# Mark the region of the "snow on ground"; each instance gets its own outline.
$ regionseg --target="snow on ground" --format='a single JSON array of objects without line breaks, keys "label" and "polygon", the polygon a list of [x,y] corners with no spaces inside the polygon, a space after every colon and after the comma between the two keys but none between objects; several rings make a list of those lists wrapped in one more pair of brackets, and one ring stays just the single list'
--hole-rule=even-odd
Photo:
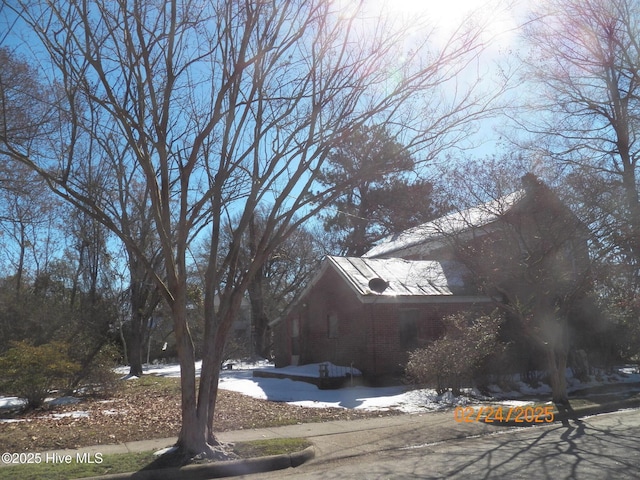
[{"label": "snow on ground", "polygon": [[362,372],[356,368],[345,366],[339,366],[329,362],[324,362],[297,366],[290,366],[279,368],[272,367],[270,364],[264,364],[260,366],[260,369],[266,372],[284,374],[292,376],[305,377],[319,377],[321,366],[325,367],[329,377],[344,377],[348,375],[355,376],[361,376]]},{"label": "snow on ground", "polygon": [[[479,402],[490,402],[513,406],[532,403],[531,397],[548,397],[551,391],[548,385],[541,383],[538,387],[533,387],[514,377],[508,383],[511,388],[504,390],[496,385],[489,386],[493,397],[483,397],[478,391],[468,389],[463,395],[456,397],[449,392],[438,396],[434,389],[412,389],[406,386],[380,387],[348,386],[335,390],[322,390],[312,383],[287,379],[253,377],[253,370],[278,373],[301,377],[319,377],[319,363],[295,367],[291,366],[277,369],[267,362],[249,363],[234,361],[232,370],[222,370],[220,377],[220,388],[237,392],[257,398],[287,403],[307,407],[332,407],[362,409],[372,411],[394,409],[407,413],[418,413],[443,409],[453,406]],[[636,366],[625,366],[618,369],[618,374],[607,380],[619,383],[640,383],[640,374]],[[175,365],[152,365],[145,369],[144,373],[175,377],[179,376],[179,367]],[[581,383],[571,375],[571,370],[567,370],[569,390],[574,391],[601,385],[605,381],[592,379],[589,383]],[[329,372],[349,371],[349,367],[340,367],[329,363]],[[199,361],[195,366],[198,374],[202,365]],[[128,369],[122,368],[119,372],[125,374]],[[354,376],[360,373],[356,369]]]},{"label": "snow on ground", "polygon": [[0,397],[0,409],[15,409],[20,408],[26,404],[26,401],[17,397]]},{"label": "snow on ground", "polygon": [[[466,404],[472,401],[467,397],[456,397],[446,394],[439,397],[433,389],[410,390],[405,386],[381,387],[348,386],[335,390],[322,390],[312,383],[284,379],[253,377],[253,370],[260,370],[302,377],[318,377],[320,368],[318,363],[296,367],[291,366],[277,369],[267,362],[249,363],[234,361],[232,370],[222,370],[220,377],[220,388],[241,393],[255,398],[288,403],[299,406],[323,408],[328,407],[363,409],[370,411],[396,409],[406,413],[414,413],[437,410],[455,405]],[[144,373],[170,377],[179,377],[179,365],[169,365],[150,365],[144,369]],[[351,368],[329,364],[328,372],[350,372]],[[121,367],[116,372],[126,375],[128,367]],[[201,363],[197,361],[196,369],[199,374]],[[356,376],[361,373],[355,368],[352,375]]]},{"label": "snow on ground", "polygon": [[[282,373],[295,376],[319,377],[319,364],[277,369],[267,362],[249,363],[234,360],[232,370],[222,370],[220,377],[220,388],[237,392],[257,398],[287,403],[307,407],[336,407],[379,411],[394,409],[407,413],[418,413],[439,410],[453,406],[479,402],[488,402],[514,406],[531,403],[533,397],[538,396],[548,398],[550,391],[548,385],[542,384],[534,388],[516,378],[508,379],[508,387],[502,388],[492,384],[489,388],[493,397],[484,397],[474,390],[467,390],[464,395],[456,397],[449,392],[439,396],[433,389],[411,389],[405,386],[379,387],[351,386],[347,379],[347,387],[335,390],[322,390],[310,383],[288,379],[253,377],[253,370]],[[618,374],[605,376],[583,383],[572,377],[568,369],[568,384],[571,391],[600,386],[606,383],[640,383],[640,375],[637,366],[626,366],[618,369]],[[177,364],[145,366],[145,374],[171,377],[178,377],[181,373]],[[0,397],[0,408],[15,408],[23,405],[23,401],[15,397]],[[116,371],[124,376],[128,373],[128,367],[120,367]],[[349,367],[339,367],[331,365],[329,370],[334,372],[342,368],[349,370]],[[196,362],[196,370],[199,375],[202,362]],[[79,411],[70,413],[80,416],[85,412]],[[72,401],[68,397],[61,401]]]},{"label": "snow on ground", "polygon": [[[0,396],[0,412],[3,410],[17,410],[26,405],[26,400],[15,397],[4,397]],[[69,396],[54,398],[47,398],[44,402],[50,405],[59,405],[80,403],[81,399]],[[89,413],[85,411],[71,411],[73,412],[56,413],[41,417],[39,418],[51,418],[58,419],[66,417],[79,418],[88,417]],[[28,421],[24,419],[18,419],[8,418],[6,419],[0,418],[0,423],[10,423]]]}]

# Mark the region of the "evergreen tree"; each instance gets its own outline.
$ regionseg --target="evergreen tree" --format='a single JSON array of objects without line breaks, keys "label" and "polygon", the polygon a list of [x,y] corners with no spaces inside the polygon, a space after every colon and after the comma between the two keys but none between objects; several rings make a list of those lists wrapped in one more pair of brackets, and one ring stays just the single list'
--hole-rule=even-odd
[{"label": "evergreen tree", "polygon": [[416,163],[407,148],[397,141],[384,126],[362,127],[349,135],[335,147],[319,180],[325,186],[353,183],[355,187],[344,192],[333,204],[333,209],[322,217],[326,231],[334,234],[335,244],[329,249],[348,256],[361,256],[379,240],[390,234],[433,219],[443,210],[443,206],[436,204],[432,197],[433,187],[432,182],[416,179],[415,171]]}]

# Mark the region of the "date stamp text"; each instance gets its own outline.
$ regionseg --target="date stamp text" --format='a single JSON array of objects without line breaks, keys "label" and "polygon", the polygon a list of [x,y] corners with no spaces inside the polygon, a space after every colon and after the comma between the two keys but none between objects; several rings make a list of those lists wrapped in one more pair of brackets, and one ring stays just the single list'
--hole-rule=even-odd
[{"label": "date stamp text", "polygon": [[502,406],[487,406],[473,407],[469,406],[463,407],[459,406],[454,408],[454,418],[457,423],[468,423],[481,422],[490,423],[499,422],[530,423],[550,423],[554,421],[554,417],[553,406],[512,406],[508,407]]}]

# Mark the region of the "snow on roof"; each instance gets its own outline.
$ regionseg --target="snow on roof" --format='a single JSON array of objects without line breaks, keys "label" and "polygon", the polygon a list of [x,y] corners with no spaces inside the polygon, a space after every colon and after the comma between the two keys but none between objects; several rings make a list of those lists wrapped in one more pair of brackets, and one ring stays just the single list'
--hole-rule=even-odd
[{"label": "snow on roof", "polygon": [[[374,259],[355,257],[340,257],[330,256],[326,258],[350,284],[358,294],[365,296],[450,296],[464,288],[463,276],[464,268],[459,262],[448,261],[411,261],[398,258],[384,259]],[[374,278],[384,281],[382,289],[377,289],[375,285],[370,283]]]},{"label": "snow on roof", "polygon": [[447,235],[458,234],[491,224],[507,211],[514,207],[525,195],[525,190],[520,190],[511,194],[493,201],[462,211],[458,211],[387,237],[363,255],[364,258],[372,258],[386,256],[413,247],[424,245],[444,239]]}]

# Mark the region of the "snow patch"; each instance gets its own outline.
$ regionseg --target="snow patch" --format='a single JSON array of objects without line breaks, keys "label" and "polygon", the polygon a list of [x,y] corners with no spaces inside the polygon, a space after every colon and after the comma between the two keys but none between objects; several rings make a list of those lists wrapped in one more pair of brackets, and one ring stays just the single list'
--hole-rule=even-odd
[{"label": "snow patch", "polygon": [[329,377],[343,377],[351,375],[354,376],[361,376],[362,372],[356,368],[348,366],[342,366],[336,365],[330,362],[322,362],[297,366],[290,366],[279,368],[263,366],[260,371],[282,374],[286,375],[303,377],[320,378],[320,373],[323,368],[325,369]]},{"label": "snow patch", "polygon": [[[88,418],[89,416],[89,412],[85,411],[72,411],[74,412],[56,413],[52,414],[51,413],[50,418],[59,419],[70,417],[73,418]],[[43,418],[47,418],[49,417],[41,417]]]},{"label": "snow patch", "polygon": [[[393,409],[406,413],[422,413],[476,403],[487,403],[517,406],[531,404],[531,399],[517,399],[523,396],[549,396],[550,388],[543,383],[533,387],[515,378],[509,380],[503,390],[496,384],[487,386],[491,397],[482,396],[478,391],[470,389],[463,391],[462,395],[456,396],[449,392],[439,396],[434,389],[412,389],[406,386],[378,387],[352,386],[335,390],[321,390],[315,384],[289,379],[253,377],[253,371],[261,370],[297,376],[319,377],[319,364],[277,369],[270,363],[263,361],[257,363],[233,361],[233,369],[220,371],[220,388],[241,393],[256,398],[315,408],[331,407],[375,411],[383,411]],[[640,383],[640,375],[636,366],[625,366],[618,369],[616,375],[606,375],[602,373],[586,382],[579,382],[576,378],[569,377],[570,391],[604,385],[611,382],[620,383]],[[144,370],[146,374],[177,378],[180,374],[179,364],[163,365],[145,365]],[[0,409],[14,409],[23,407],[27,402],[16,397],[0,397]],[[80,418],[88,416],[87,412],[78,411],[55,415],[46,418]],[[350,367],[330,364],[329,371],[340,372],[343,376],[351,371]],[[102,409],[104,415],[126,414],[126,410]],[[79,400],[70,396],[55,401],[63,403],[74,403]],[[128,373],[128,367],[121,367],[117,370],[121,373]],[[12,422],[21,420],[5,419],[0,422]],[[199,361],[196,366],[199,375],[201,365]],[[361,373],[354,369],[353,376]]]},{"label": "snow patch", "polygon": [[175,452],[179,449],[175,446],[171,446],[159,450],[154,452],[153,455],[157,457],[167,454]]},{"label": "snow patch", "polygon": [[16,397],[0,397],[0,409],[10,409],[21,408],[27,404],[26,400]]},{"label": "snow patch", "polygon": [[54,406],[59,405],[63,405],[76,404],[80,402],[81,401],[79,398],[70,396],[64,396],[66,397],[62,397],[51,399],[47,399],[47,403]]}]

